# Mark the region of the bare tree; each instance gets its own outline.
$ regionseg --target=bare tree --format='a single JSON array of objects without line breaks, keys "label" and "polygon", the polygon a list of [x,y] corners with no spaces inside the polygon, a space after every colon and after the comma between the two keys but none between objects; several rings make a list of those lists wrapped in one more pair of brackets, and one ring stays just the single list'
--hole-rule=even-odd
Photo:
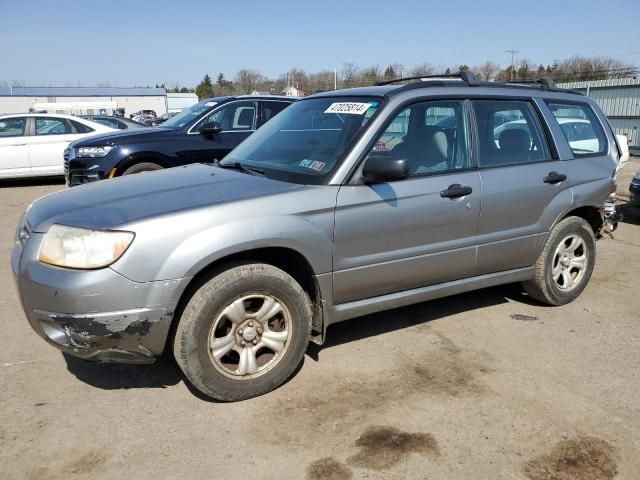
[{"label": "bare tree", "polygon": [[263,82],[265,77],[256,70],[248,69],[241,69],[236,75],[235,82],[240,92],[245,93],[250,93],[256,89],[261,82]]},{"label": "bare tree", "polygon": [[414,67],[410,72],[409,76],[419,77],[420,76],[426,76],[435,74],[435,69],[432,64],[427,63],[423,63]]},{"label": "bare tree", "polygon": [[483,80],[490,81],[495,80],[497,74],[500,70],[500,66],[491,61],[487,61],[482,64],[475,67],[473,70],[480,75]]},{"label": "bare tree", "polygon": [[356,86],[357,79],[359,71],[359,67],[353,63],[344,63],[343,66],[342,73],[341,71],[342,86],[346,88]]}]

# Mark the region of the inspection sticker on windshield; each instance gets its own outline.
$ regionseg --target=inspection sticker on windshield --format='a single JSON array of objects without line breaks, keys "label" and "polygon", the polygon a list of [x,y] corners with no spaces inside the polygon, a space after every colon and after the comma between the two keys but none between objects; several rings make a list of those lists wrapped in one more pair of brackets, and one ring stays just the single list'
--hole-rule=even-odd
[{"label": "inspection sticker on windshield", "polygon": [[347,114],[364,115],[371,106],[371,104],[369,103],[344,102],[342,103],[334,103],[329,106],[324,113],[336,113]]},{"label": "inspection sticker on windshield", "polygon": [[304,159],[298,165],[299,167],[306,168],[319,172],[323,170],[326,165],[326,163],[325,162],[315,161],[314,160]]}]

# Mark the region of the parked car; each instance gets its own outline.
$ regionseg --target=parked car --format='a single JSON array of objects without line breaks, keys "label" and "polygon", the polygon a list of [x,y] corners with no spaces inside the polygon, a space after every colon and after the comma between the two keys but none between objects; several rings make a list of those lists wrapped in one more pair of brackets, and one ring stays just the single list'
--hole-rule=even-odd
[{"label": "parked car", "polygon": [[630,202],[636,204],[640,204],[640,169],[635,172],[629,187],[630,195]]},{"label": "parked car", "polygon": [[140,116],[157,117],[155,110],[151,110],[149,109],[147,110],[141,110],[134,113],[130,115],[130,119],[134,119],[135,117]]},{"label": "parked car", "polygon": [[[603,226],[602,205],[615,187],[612,176],[620,153],[606,118],[591,98],[556,88],[552,82],[529,86],[481,82],[465,72],[459,79],[441,79],[328,92],[298,100],[242,143],[222,161],[118,179],[60,192],[34,202],[19,224],[12,261],[24,310],[34,330],[56,348],[81,358],[124,362],[150,362],[167,347],[190,382],[205,395],[222,400],[240,400],[261,394],[280,386],[300,365],[309,340],[322,344],[328,325],[362,315],[499,284],[521,281],[530,298],[553,306],[572,302],[586,287],[596,262],[596,242]],[[592,150],[573,149],[553,112],[560,107],[585,117],[593,128]],[[525,119],[528,129],[506,129],[495,143],[495,125],[515,116]],[[402,137],[390,150],[377,151],[382,139]],[[456,118],[444,128],[431,120],[437,114]],[[188,118],[200,116],[198,107],[182,119],[185,125],[199,126]],[[244,125],[244,113],[236,108],[232,122]]]},{"label": "parked car", "polygon": [[81,118],[66,115],[50,114],[15,114],[0,116],[0,178],[5,178],[64,175],[63,158],[64,149],[73,141],[99,133],[113,132],[113,129]]},{"label": "parked car", "polygon": [[116,116],[96,115],[85,115],[81,117],[83,118],[104,125],[116,130],[122,130],[142,128],[148,126],[143,123],[137,122],[133,120],[121,117]]},{"label": "parked car", "polygon": [[108,178],[200,162],[210,162],[221,159],[268,120],[296,100],[289,97],[265,96],[236,96],[212,98],[193,105],[167,120],[158,127],[113,133],[96,137],[86,142],[77,142],[69,146],[65,153],[65,174],[68,186],[74,186]]}]

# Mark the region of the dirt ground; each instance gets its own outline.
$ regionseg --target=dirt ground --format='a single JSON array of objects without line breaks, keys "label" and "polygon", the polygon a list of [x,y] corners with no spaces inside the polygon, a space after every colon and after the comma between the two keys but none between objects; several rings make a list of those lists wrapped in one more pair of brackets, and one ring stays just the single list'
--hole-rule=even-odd
[{"label": "dirt ground", "polygon": [[[46,344],[30,328],[19,305],[9,262],[15,227],[25,206],[37,197],[64,188],[57,180],[0,184],[0,256],[2,343],[0,350],[0,473],[1,479],[181,479],[233,479],[240,478],[334,480],[361,479],[474,479],[587,480],[640,478],[640,298],[637,285],[640,260],[640,209],[625,208],[626,218],[613,239],[599,241],[597,265],[589,287],[575,303],[553,309],[530,302],[517,285],[497,287],[356,319],[330,328],[327,344],[321,348],[311,346],[300,371],[283,388],[259,398],[232,404],[211,403],[189,389],[173,364],[165,360],[152,366],[103,365],[67,358]],[[619,186],[623,193],[640,162],[637,158],[627,166]]]}]

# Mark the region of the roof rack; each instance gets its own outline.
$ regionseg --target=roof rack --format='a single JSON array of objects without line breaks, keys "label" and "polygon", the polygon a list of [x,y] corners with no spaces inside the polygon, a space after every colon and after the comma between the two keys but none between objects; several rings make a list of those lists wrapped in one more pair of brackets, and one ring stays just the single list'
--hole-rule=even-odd
[{"label": "roof rack", "polygon": [[476,85],[477,83],[475,76],[471,71],[458,72],[460,73],[450,74],[427,75],[407,77],[399,78],[387,81],[378,82],[374,85],[379,86],[388,85],[400,82],[412,80],[438,79],[442,79],[455,78],[462,80],[469,85]]},{"label": "roof rack", "polygon": [[550,90],[558,90],[558,88],[554,81],[550,78],[544,77],[546,78],[542,78],[534,80],[509,80],[502,83],[511,84],[535,85],[540,85]]},{"label": "roof rack", "polygon": [[[375,85],[388,85],[403,81],[416,80],[401,87],[393,92],[394,94],[405,90],[424,87],[449,86],[457,85],[464,86],[477,86],[497,88],[512,87],[535,88],[552,92],[558,92],[579,95],[583,95],[581,91],[559,88],[551,78],[543,78],[535,80],[524,80],[500,81],[498,82],[477,80],[472,71],[466,71],[453,74],[433,75],[411,77],[401,78],[383,82],[379,82]],[[461,79],[463,82],[445,82],[451,78]],[[442,80],[444,81],[423,82],[425,79]]]}]

